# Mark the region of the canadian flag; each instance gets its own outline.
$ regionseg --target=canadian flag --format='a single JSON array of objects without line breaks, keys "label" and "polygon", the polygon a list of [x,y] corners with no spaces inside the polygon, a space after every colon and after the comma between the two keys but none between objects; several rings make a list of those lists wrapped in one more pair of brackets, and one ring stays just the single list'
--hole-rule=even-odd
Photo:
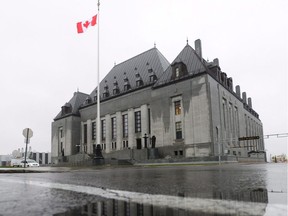
[{"label": "canadian flag", "polygon": [[79,33],[83,33],[87,30],[89,26],[95,26],[97,23],[97,15],[95,15],[95,17],[94,15],[90,21],[87,21],[89,20],[82,22],[78,22],[77,25],[77,32]]}]

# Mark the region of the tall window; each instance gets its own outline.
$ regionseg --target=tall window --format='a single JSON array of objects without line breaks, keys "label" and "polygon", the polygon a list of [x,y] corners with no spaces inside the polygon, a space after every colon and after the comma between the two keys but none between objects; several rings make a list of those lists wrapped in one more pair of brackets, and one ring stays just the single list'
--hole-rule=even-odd
[{"label": "tall window", "polygon": [[122,116],[123,130],[123,137],[126,138],[128,137],[128,115],[126,114]]},{"label": "tall window", "polygon": [[236,133],[239,137],[239,122],[238,109],[239,108],[235,107],[235,127]]},{"label": "tall window", "polygon": [[177,122],[175,123],[176,135],[176,139],[182,139],[182,126],[181,122]]},{"label": "tall window", "polygon": [[136,113],[135,111],[135,133],[141,132],[141,111],[137,111]]},{"label": "tall window", "polygon": [[96,138],[96,122],[92,122],[92,140],[95,140]]},{"label": "tall window", "polygon": [[102,140],[105,140],[106,136],[106,121],[105,120],[101,120],[101,127],[102,131],[101,129]]},{"label": "tall window", "polygon": [[111,123],[112,129],[111,127],[112,131],[112,140],[115,140],[116,139],[117,131],[116,127],[117,129],[116,124],[116,117],[112,117],[114,118],[111,118]]},{"label": "tall window", "polygon": [[59,127],[59,132],[58,133],[60,138],[64,137],[63,136],[63,127]]},{"label": "tall window", "polygon": [[179,67],[176,67],[175,71],[175,75],[177,79],[180,75],[180,72]]},{"label": "tall window", "polygon": [[182,110],[181,105],[181,101],[175,101],[174,103],[175,111],[175,115],[180,115],[181,113],[181,108]]},{"label": "tall window", "polygon": [[84,124],[83,131],[84,140],[84,144],[87,144],[87,124]]}]

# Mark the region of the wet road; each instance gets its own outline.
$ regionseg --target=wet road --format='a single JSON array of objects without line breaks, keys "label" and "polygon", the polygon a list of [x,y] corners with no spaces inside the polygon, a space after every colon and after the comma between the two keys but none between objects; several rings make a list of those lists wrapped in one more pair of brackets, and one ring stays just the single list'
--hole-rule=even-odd
[{"label": "wet road", "polygon": [[0,215],[133,215],[242,215],[286,215],[287,211],[287,164],[255,164],[251,165],[239,164],[226,164],[228,165],[186,166],[132,167],[113,168],[113,167],[71,170],[67,172],[0,174]]}]

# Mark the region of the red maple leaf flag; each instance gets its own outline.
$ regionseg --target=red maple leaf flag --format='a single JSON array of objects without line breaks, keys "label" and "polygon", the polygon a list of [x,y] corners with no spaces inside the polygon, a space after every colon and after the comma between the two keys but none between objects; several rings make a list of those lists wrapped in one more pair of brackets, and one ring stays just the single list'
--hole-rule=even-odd
[{"label": "red maple leaf flag", "polygon": [[83,33],[87,30],[89,26],[95,26],[97,23],[97,15],[95,15],[95,17],[94,15],[90,21],[87,20],[83,22],[78,22],[77,25],[77,32],[79,33]]}]

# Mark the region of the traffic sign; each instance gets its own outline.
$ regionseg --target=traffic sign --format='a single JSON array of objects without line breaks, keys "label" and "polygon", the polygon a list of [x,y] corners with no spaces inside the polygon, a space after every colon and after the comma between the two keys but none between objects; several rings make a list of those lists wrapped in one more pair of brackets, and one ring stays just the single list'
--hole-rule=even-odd
[{"label": "traffic sign", "polygon": [[31,138],[33,136],[33,132],[32,129],[28,128],[26,128],[22,131],[24,132],[22,133],[25,138],[28,139],[26,138]]}]

